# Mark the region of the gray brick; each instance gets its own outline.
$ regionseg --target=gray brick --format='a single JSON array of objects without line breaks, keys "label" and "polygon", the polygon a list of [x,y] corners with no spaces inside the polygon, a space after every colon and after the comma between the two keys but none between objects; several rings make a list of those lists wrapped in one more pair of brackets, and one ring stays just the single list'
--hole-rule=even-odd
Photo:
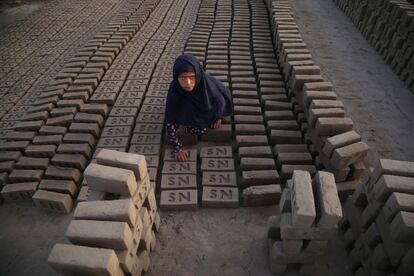
[{"label": "gray brick", "polygon": [[229,208],[238,207],[239,203],[239,197],[238,188],[220,187],[212,187],[204,186],[203,188],[202,203],[203,207],[214,207]]},{"label": "gray brick", "polygon": [[188,190],[169,190],[161,192],[160,207],[163,210],[193,210],[197,209],[197,190],[193,189]]},{"label": "gray brick", "polygon": [[244,206],[256,206],[271,205],[278,204],[282,193],[281,190],[281,186],[276,184],[271,185],[262,185],[249,187],[243,190],[243,196],[242,194]]}]

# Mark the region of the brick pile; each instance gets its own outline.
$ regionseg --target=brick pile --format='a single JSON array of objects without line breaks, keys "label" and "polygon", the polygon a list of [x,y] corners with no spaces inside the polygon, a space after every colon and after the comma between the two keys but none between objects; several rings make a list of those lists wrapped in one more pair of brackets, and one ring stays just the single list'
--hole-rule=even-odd
[{"label": "brick pile", "polygon": [[414,275],[414,162],[399,161],[386,159],[381,159],[371,173],[365,179],[347,202],[344,208],[344,217],[339,226],[345,242],[346,249],[349,255],[349,266],[356,275],[390,275],[392,274],[402,276]]},{"label": "brick pile", "polygon": [[144,156],[128,153],[124,153],[103,149],[97,156],[98,164],[92,163],[85,169],[85,177],[92,194],[96,192],[96,196],[90,196],[87,201],[79,203],[74,213],[74,217],[67,229],[66,236],[72,244],[56,244],[49,255],[48,262],[55,270],[63,274],[118,275],[139,275],[149,270],[150,262],[150,252],[155,249],[156,240],[154,231],[158,231],[160,226],[160,219],[157,209],[154,187],[151,187]]},{"label": "brick pile", "polygon": [[398,1],[382,0],[333,0],[350,18],[367,40],[371,44],[406,85],[412,90],[414,89],[414,58],[413,54],[414,48],[414,35],[413,31],[414,21],[414,10],[413,1],[402,0]]},{"label": "brick pile", "polygon": [[[363,162],[368,152],[369,148],[367,144],[361,141],[360,135],[353,130],[353,123],[351,119],[345,116],[344,106],[342,102],[338,100],[331,83],[324,80],[320,73],[320,68],[314,64],[310,53],[300,35],[290,7],[287,1],[267,1],[268,7],[272,17],[271,23],[274,34],[275,47],[279,59],[279,63],[284,79],[288,85],[287,94],[293,105],[293,109],[301,128],[304,132],[304,139],[314,157],[318,169],[328,171],[334,174],[340,195],[343,200],[355,189],[366,170]],[[309,162],[309,157],[306,153],[296,156],[303,162]],[[285,157],[283,153],[280,159],[297,157],[289,154]]]},{"label": "brick pile", "polygon": [[269,244],[270,270],[274,273],[283,273],[291,267],[298,269],[299,274],[311,274],[318,259],[325,254],[328,242],[337,232],[337,223],[342,217],[342,210],[335,183],[334,177],[331,173],[318,171],[312,180],[310,173],[306,171],[295,170],[291,179],[284,190],[280,202],[280,214],[276,216],[271,216],[268,221],[269,227],[268,232]]}]

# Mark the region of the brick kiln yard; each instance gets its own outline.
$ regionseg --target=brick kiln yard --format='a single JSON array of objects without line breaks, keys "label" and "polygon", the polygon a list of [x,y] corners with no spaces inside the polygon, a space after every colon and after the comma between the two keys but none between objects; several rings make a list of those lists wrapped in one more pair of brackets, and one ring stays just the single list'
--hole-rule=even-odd
[{"label": "brick kiln yard", "polygon": [[[162,121],[162,105],[153,99],[163,98],[170,76],[171,61],[183,51],[193,52],[205,57],[206,69],[231,86],[238,114],[233,119],[234,130],[224,127],[221,133],[212,135],[213,139],[232,135],[232,142],[199,141],[199,154],[203,146],[220,145],[227,146],[250,142],[236,140],[236,135],[265,132],[264,112],[286,108],[287,103],[280,98],[276,103],[265,92],[276,88],[274,79],[259,78],[265,71],[263,53],[272,48],[271,27],[266,4],[272,1],[253,0],[178,0],[143,1],[137,0],[93,0],[89,1],[71,0],[66,1],[35,1],[36,7],[19,13],[18,17],[7,17],[2,13],[0,33],[0,90],[2,97],[0,113],[0,141],[2,161],[8,162],[5,156],[20,158],[20,163],[2,163],[2,182],[6,176],[17,182],[59,178],[61,173],[56,166],[74,167],[64,177],[81,182],[81,173],[92,158],[92,148],[111,148],[140,153],[148,138],[156,150],[147,153],[151,177],[157,172],[160,181],[164,163],[164,146],[159,135],[145,135],[145,129]],[[414,95],[363,36],[350,19],[336,4],[349,1],[313,0],[274,1],[291,5],[294,19],[315,65],[319,66],[323,79],[332,83],[337,99],[343,102],[346,116],[352,119],[354,129],[370,148],[366,164],[373,167],[378,157],[414,161]],[[196,211],[160,211],[161,227],[151,259],[150,271],[145,275],[270,275],[267,243],[268,217],[279,213],[277,204],[267,207],[203,208],[200,203]],[[0,207],[0,275],[57,275],[47,263],[47,258],[53,246],[58,242],[68,243],[64,235],[74,214],[64,215],[34,207],[30,200],[14,203],[4,202]],[[338,233],[329,244],[326,256],[322,257],[314,275],[351,275],[345,245]],[[111,51],[95,52],[101,40],[115,29],[109,24],[118,18],[127,26],[109,46]],[[236,149],[233,155],[238,173],[258,165],[239,161]],[[248,93],[252,87],[261,91],[263,106]],[[274,132],[267,138],[274,144],[284,140]],[[31,174],[17,175],[19,169],[36,168]],[[194,43],[204,32],[211,33],[203,43]],[[77,78],[77,68],[83,68],[84,78]],[[161,186],[158,180],[157,198],[159,203]],[[87,104],[107,104],[96,109]],[[293,117],[294,111],[290,104],[287,109]],[[74,88],[68,90],[68,79]],[[287,139],[299,139],[295,134]],[[71,160],[63,154],[73,154]],[[89,43],[94,37],[98,44]],[[279,174],[287,173],[278,167]],[[128,24],[133,20],[140,25]],[[258,164],[266,168],[271,164]],[[294,271],[283,275],[296,275]],[[61,89],[49,89],[52,85]],[[112,108],[105,120],[104,115]]]}]

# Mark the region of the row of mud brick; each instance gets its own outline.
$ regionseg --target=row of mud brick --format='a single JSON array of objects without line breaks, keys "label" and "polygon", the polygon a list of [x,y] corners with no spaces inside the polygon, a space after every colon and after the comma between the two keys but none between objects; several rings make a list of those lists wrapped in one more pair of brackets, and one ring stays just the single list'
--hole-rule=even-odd
[{"label": "row of mud brick", "polygon": [[288,270],[296,270],[300,274],[312,274],[315,268],[315,264],[326,252],[328,242],[337,232],[337,223],[342,217],[342,210],[333,174],[328,172],[318,171],[312,180],[309,172],[297,170],[293,174],[292,179],[288,180],[287,185],[283,192],[280,202],[278,215],[269,217],[268,223],[269,255],[270,270],[274,273],[284,273]]},{"label": "row of mud brick", "polygon": [[[51,196],[70,197],[70,201],[76,198],[82,178],[82,173],[92,157],[92,152],[95,146],[99,147],[103,142],[98,140],[101,135],[107,116],[117,112],[121,107],[109,108],[113,103],[109,99],[115,100],[120,91],[113,97],[108,97],[107,90],[117,89],[113,85],[112,77],[116,75],[115,68],[108,70],[115,58],[139,29],[151,12],[157,6],[156,2],[134,1],[128,1],[121,8],[115,16],[81,48],[74,55],[63,67],[49,84],[40,90],[32,92],[18,102],[16,106],[2,119],[2,129],[6,131],[5,138],[0,145],[1,173],[1,184],[9,184],[2,191],[2,195],[9,200],[29,199],[39,190],[43,198],[49,192]],[[124,67],[118,63],[117,69]],[[54,210],[58,206],[49,205]],[[132,93],[126,90],[124,94]],[[47,207],[47,203],[42,206]]]},{"label": "row of mud brick", "polygon": [[339,225],[349,257],[349,266],[354,273],[359,276],[370,275],[391,275],[406,276],[414,274],[414,162],[400,161],[385,159],[381,159],[373,170],[364,180],[347,202],[344,208],[344,217]]},{"label": "row of mud brick", "polygon": [[156,242],[155,231],[159,231],[160,223],[160,218],[158,214],[154,188],[150,184],[146,163],[144,156],[130,153],[123,153],[104,149],[97,156],[97,164],[91,163],[86,169],[84,175],[92,194],[96,193],[94,197],[90,197],[84,202],[80,202],[75,209],[74,216],[67,229],[66,237],[72,244],[55,244],[48,258],[48,263],[57,271],[66,275],[140,275],[150,269],[150,252],[155,249]]},{"label": "row of mud brick", "polygon": [[343,201],[354,190],[362,176],[368,172],[363,162],[368,152],[369,148],[367,144],[361,141],[360,135],[353,130],[353,122],[350,118],[345,116],[343,101],[338,100],[332,84],[324,80],[320,73],[320,68],[314,64],[312,57],[301,36],[288,1],[267,1],[270,14],[276,50],[279,60],[280,67],[288,87],[287,93],[294,103],[296,108],[302,117],[302,128],[306,129],[305,142],[310,145],[311,152],[316,155],[316,165],[319,170],[325,170],[334,174],[338,191]]},{"label": "row of mud brick", "polygon": [[414,90],[414,6],[412,1],[402,0],[397,1],[383,0],[333,0],[350,18],[367,40],[371,44],[406,85],[412,90]]}]

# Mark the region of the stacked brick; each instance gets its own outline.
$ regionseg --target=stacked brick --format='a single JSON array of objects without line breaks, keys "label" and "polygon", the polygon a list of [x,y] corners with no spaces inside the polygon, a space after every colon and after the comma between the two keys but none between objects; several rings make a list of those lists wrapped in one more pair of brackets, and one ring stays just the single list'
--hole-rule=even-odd
[{"label": "stacked brick", "polygon": [[357,275],[401,275],[414,275],[414,269],[414,190],[414,162],[399,161],[386,159],[381,159],[373,170],[364,180],[348,201],[344,209],[344,217],[340,224],[340,229],[343,233],[346,249],[349,255],[349,262],[351,270]]},{"label": "stacked brick", "polygon": [[[361,141],[361,137],[353,130],[353,121],[345,115],[343,103],[337,99],[331,83],[325,81],[320,73],[320,68],[313,63],[312,57],[300,35],[290,7],[287,1],[268,1],[268,7],[272,17],[272,26],[275,38],[275,46],[284,79],[288,84],[287,94],[292,102],[295,115],[300,127],[304,134],[304,139],[316,161],[317,169],[322,169],[333,173],[340,193],[343,199],[353,191],[366,170],[363,162],[370,148],[365,143]],[[306,162],[309,157],[306,153],[298,155],[300,162]],[[280,159],[288,158],[295,158],[290,155],[286,156],[282,155]]]},{"label": "stacked brick", "polygon": [[413,32],[414,16],[413,12],[414,8],[412,1],[402,0],[398,1],[382,0],[369,1],[365,0],[333,0],[351,19],[356,26],[369,42],[378,52],[405,84],[412,90],[414,89],[414,58],[413,54],[414,48],[414,36]]},{"label": "stacked brick", "polygon": [[280,202],[280,215],[269,217],[269,229],[268,233],[269,243],[270,270],[274,273],[283,273],[291,267],[298,270],[298,274],[311,274],[318,259],[325,254],[328,242],[337,232],[337,223],[342,217],[342,211],[335,183],[334,177],[331,173],[318,171],[312,180],[310,173],[306,171],[295,170],[292,176],[283,192]]},{"label": "stacked brick", "polygon": [[157,208],[154,190],[151,186],[144,156],[134,154],[118,152],[104,149],[97,156],[98,164],[92,163],[85,169],[85,177],[91,192],[103,195],[101,200],[96,200],[91,197],[87,201],[79,203],[74,214],[74,218],[69,225],[65,235],[72,244],[56,244],[49,255],[48,262],[55,270],[63,274],[118,275],[139,275],[149,270],[150,262],[150,251],[154,250],[156,242],[154,231],[159,231],[160,219]]},{"label": "stacked brick", "polygon": [[[108,105],[114,104],[107,100],[114,98],[115,93],[108,93],[107,89],[117,91],[119,82],[111,79],[114,74],[105,74],[114,59],[136,32],[157,4],[131,0],[123,4],[118,15],[114,16],[98,33],[81,48],[68,61],[49,84],[40,91],[32,93],[17,103],[23,113],[18,113],[20,120],[14,124],[13,129],[6,137],[8,141],[0,145],[2,164],[7,175],[3,175],[4,182],[14,184],[5,188],[2,192],[8,200],[30,199],[32,197],[36,205],[43,208],[66,212],[70,212],[73,200],[76,198],[82,178],[82,173],[90,159],[92,150],[96,146],[105,146],[97,143],[106,117],[109,111]],[[105,87],[105,91],[99,87]]]},{"label": "stacked brick", "polygon": [[201,159],[202,187],[202,207],[239,207],[239,193],[236,176],[235,167],[235,163],[233,157],[233,151],[231,146],[213,146],[209,147],[202,147],[200,155]]},{"label": "stacked brick", "polygon": [[188,149],[189,154],[187,162],[180,162],[175,160],[175,155],[170,149],[166,149],[165,154],[162,172],[161,187],[160,208],[164,210],[193,210],[197,208],[198,199],[197,178],[197,149]]}]

